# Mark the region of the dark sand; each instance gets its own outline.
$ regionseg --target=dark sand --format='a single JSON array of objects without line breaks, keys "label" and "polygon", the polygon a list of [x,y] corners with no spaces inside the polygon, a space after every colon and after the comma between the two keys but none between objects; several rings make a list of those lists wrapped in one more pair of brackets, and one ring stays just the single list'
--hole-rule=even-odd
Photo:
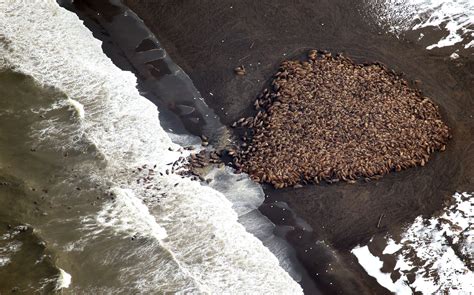
[{"label": "dark sand", "polygon": [[[309,185],[299,189],[274,190],[270,186],[264,189],[269,196],[261,209],[276,225],[290,225],[286,236],[298,252],[298,256],[319,288],[329,294],[379,294],[388,293],[361,269],[356,260],[349,252],[355,245],[366,242],[376,233],[397,232],[401,225],[411,221],[420,214],[429,215],[442,207],[444,199],[457,191],[471,191],[474,184],[474,121],[472,111],[474,107],[474,60],[462,58],[455,62],[448,59],[447,50],[429,51],[415,44],[396,39],[367,24],[358,12],[359,6],[342,0],[310,1],[199,1],[199,6],[193,1],[145,1],[128,0],[127,2],[154,32],[173,60],[186,71],[207,102],[227,125],[240,117],[253,115],[253,101],[283,60],[297,58],[311,48],[317,48],[344,53],[359,62],[380,61],[399,72],[406,72],[406,79],[420,79],[422,91],[440,106],[443,117],[452,131],[453,137],[444,153],[437,153],[426,166],[391,174],[376,182],[355,184]],[[282,210],[283,202],[301,219],[311,226],[312,230],[296,221],[290,210]],[[244,76],[236,76],[233,69],[243,63],[248,73]],[[97,4],[108,1],[95,1],[93,9],[111,9]],[[319,244],[318,240],[324,240],[337,254],[332,254],[325,245]],[[311,285],[302,283],[306,293],[312,293]],[[113,44],[104,44],[104,48],[113,53]],[[380,214],[385,215],[377,229]],[[76,1],[76,4],[85,3],[89,1]],[[106,20],[111,16],[100,15]]]}]

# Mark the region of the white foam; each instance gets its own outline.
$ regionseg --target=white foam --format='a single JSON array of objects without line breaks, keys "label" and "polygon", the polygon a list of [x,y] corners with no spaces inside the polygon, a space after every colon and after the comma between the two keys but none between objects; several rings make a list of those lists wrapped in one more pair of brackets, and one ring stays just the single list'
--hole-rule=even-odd
[{"label": "white foam", "polygon": [[56,290],[64,289],[65,288],[69,288],[71,284],[72,278],[72,276],[61,268],[59,268],[60,273],[58,279],[57,278]]},{"label": "white foam", "polygon": [[[455,193],[454,198],[454,204],[444,209],[442,215],[426,219],[419,217],[408,227],[404,230],[398,243],[388,236],[388,243],[382,253],[386,255],[393,255],[397,261],[392,273],[396,273],[400,278],[394,282],[390,278],[390,273],[381,273],[379,268],[383,265],[379,258],[370,253],[367,246],[354,248],[352,252],[370,276],[374,276],[381,285],[398,294],[405,294],[405,290],[393,288],[396,283],[402,282],[414,290],[426,294],[454,294],[460,292],[466,292],[474,290],[474,275],[467,265],[473,261],[472,241],[474,234],[474,197],[467,193]],[[463,261],[455,251],[459,251],[469,261]],[[410,275],[414,276],[414,282],[409,279]]]},{"label": "white foam", "polygon": [[14,254],[19,251],[20,251],[22,244],[22,242],[12,239],[20,232],[17,230],[13,230],[15,231],[8,232],[1,236],[0,237],[0,241],[8,241],[8,242],[1,246],[0,249],[0,267],[3,267],[11,263],[11,259]]},{"label": "white foam", "polygon": [[[373,0],[369,0],[369,4],[375,8],[373,15],[378,21],[380,25],[384,26],[388,25],[390,30],[396,34],[400,34],[409,30],[415,30],[432,27],[438,28],[446,31],[449,33],[440,39],[435,43],[429,45],[425,48],[430,49],[451,46],[452,46],[474,37],[474,1],[470,0],[459,0],[455,1],[437,0],[385,0],[381,2]],[[474,40],[464,45],[465,49],[474,46]]]},{"label": "white foam", "polygon": [[113,201],[106,203],[105,207],[101,210],[96,218],[98,223],[106,227],[120,228],[122,232],[127,232],[133,235],[137,233],[148,236],[153,237],[158,240],[161,240],[167,237],[166,230],[157,224],[155,218],[150,214],[149,209],[140,198],[137,198],[132,190],[126,189],[115,188],[111,191],[114,193],[115,197]]},{"label": "white foam", "polygon": [[84,119],[85,115],[84,107],[82,104],[75,100],[70,98],[68,98],[68,102],[72,107],[77,114],[77,115],[80,119]]},{"label": "white foam", "polygon": [[190,283],[176,284],[197,292],[223,293],[231,290],[242,293],[269,293],[292,294],[301,293],[301,287],[280,267],[277,259],[259,240],[247,232],[237,220],[238,216],[225,196],[210,188],[175,175],[153,176],[147,183],[137,182],[130,170],[145,164],[163,172],[170,167],[165,165],[183,155],[159,124],[157,107],[141,96],[135,88],[136,80],[133,74],[119,70],[102,52],[101,45],[83,25],[76,15],[59,7],[54,0],[29,2],[0,0],[0,39],[5,43],[0,48],[3,64],[13,66],[15,70],[31,76],[40,84],[52,86],[65,93],[81,120],[71,122],[76,128],[65,128],[66,121],[48,120],[49,125],[37,131],[36,138],[53,146],[75,146],[78,136],[96,148],[103,162],[96,166],[90,165],[75,171],[97,182],[111,187],[111,192],[116,194],[116,200],[106,204],[95,220],[105,228],[111,228],[128,236],[134,228],[140,236],[146,236],[157,243],[150,249],[163,249],[163,257],[143,257],[144,262],[163,261],[154,265],[147,264],[145,269],[139,269],[140,279],[134,284],[141,287],[140,291],[152,293],[159,291],[160,286],[170,286],[173,281],[185,281]]},{"label": "white foam", "polygon": [[[207,174],[205,178],[209,178],[213,180],[210,184],[211,187],[223,193],[226,197],[226,198],[232,202],[233,208],[237,213],[240,216],[244,215],[258,208],[264,202],[264,193],[262,187],[251,180],[247,174],[234,174],[232,168],[228,167],[224,167],[224,169],[213,169]],[[242,198],[242,196],[246,196],[246,198]]]},{"label": "white foam", "polygon": [[225,195],[227,199],[231,201],[233,208],[239,216],[239,222],[244,225],[247,231],[259,238],[264,244],[278,259],[281,265],[291,276],[296,281],[301,281],[302,275],[297,263],[291,260],[290,254],[291,252],[290,247],[287,242],[273,234],[275,226],[270,220],[258,211],[259,206],[263,203],[265,194],[261,186],[251,180],[247,174],[243,173],[239,174],[235,174],[233,168],[225,166],[220,169],[213,169],[204,177],[211,180],[209,186]]},{"label": "white foam", "polygon": [[6,257],[0,256],[0,267],[2,267],[10,263],[11,261],[12,260],[8,257]]}]

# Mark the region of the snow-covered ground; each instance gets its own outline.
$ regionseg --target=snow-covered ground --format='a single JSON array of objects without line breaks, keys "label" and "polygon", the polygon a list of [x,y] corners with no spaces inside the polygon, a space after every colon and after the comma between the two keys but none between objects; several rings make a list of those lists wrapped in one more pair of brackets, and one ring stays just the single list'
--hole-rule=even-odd
[{"label": "snow-covered ground", "polygon": [[[430,50],[436,48],[446,47],[456,45],[460,45],[465,49],[474,48],[474,0],[371,0],[367,0],[371,16],[379,26],[386,28],[391,32],[400,35],[407,31],[428,28],[433,28],[437,30],[443,31],[442,36],[429,44],[426,48]],[[418,40],[422,40],[425,36],[421,32]]]},{"label": "snow-covered ground", "polygon": [[[465,193],[454,193],[452,205],[444,208],[441,214],[430,218],[417,217],[413,223],[404,229],[400,239],[396,240],[390,236],[386,236],[386,245],[382,253],[372,253],[370,245],[354,248],[352,252],[369,275],[373,276],[380,285],[397,294],[411,294],[416,291],[426,294],[471,294],[474,290],[474,275],[473,271],[474,261],[474,199],[473,194]],[[389,272],[380,270],[386,261],[391,257],[396,259],[396,264]]]}]

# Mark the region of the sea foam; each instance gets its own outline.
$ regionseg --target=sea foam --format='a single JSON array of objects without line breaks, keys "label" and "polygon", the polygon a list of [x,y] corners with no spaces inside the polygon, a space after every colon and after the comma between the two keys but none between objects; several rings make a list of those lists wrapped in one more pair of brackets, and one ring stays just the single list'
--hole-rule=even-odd
[{"label": "sea foam", "polygon": [[57,281],[56,290],[64,289],[65,288],[69,288],[70,285],[72,280],[72,276],[68,273],[62,269],[60,267],[60,272],[59,277]]},{"label": "sea foam", "polygon": [[[186,289],[166,289],[170,291],[222,293],[268,293],[291,294],[301,293],[301,288],[280,266],[276,257],[255,237],[247,232],[238,221],[238,215],[232,208],[232,203],[222,194],[213,189],[173,174],[161,176],[156,174],[150,184],[154,188],[148,189],[141,183],[135,181],[132,170],[147,165],[157,171],[165,171],[168,163],[183,155],[159,124],[157,107],[140,95],[135,87],[136,79],[132,73],[119,70],[102,52],[101,45],[83,25],[76,15],[58,6],[55,1],[11,1],[1,0],[0,5],[0,54],[2,60],[0,65],[31,76],[41,85],[54,87],[68,96],[57,105],[70,105],[81,120],[74,120],[75,128],[66,128],[61,121],[49,120],[49,126],[36,131],[37,141],[75,148],[78,138],[94,147],[100,161],[96,168],[90,165],[76,171],[104,186],[110,187],[109,193],[116,197],[107,203],[93,220],[98,227],[110,228],[127,238],[133,229],[137,235],[150,239],[167,254],[164,264],[148,264],[146,269],[137,270],[142,278],[134,284],[141,292],[160,292],[160,286],[176,281],[176,285]],[[149,262],[158,261],[156,257],[143,257]]]}]

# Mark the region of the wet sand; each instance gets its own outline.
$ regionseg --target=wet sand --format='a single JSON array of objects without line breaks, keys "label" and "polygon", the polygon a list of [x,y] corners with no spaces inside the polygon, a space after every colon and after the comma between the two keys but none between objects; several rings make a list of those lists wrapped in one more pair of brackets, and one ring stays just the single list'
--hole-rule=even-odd
[{"label": "wet sand", "polygon": [[[436,153],[426,166],[390,174],[378,181],[353,185],[345,183],[310,185],[297,189],[290,188],[281,190],[265,187],[268,197],[260,210],[277,225],[288,226],[284,234],[298,252],[298,256],[319,288],[328,293],[352,294],[371,293],[388,293],[363,271],[349,251],[359,243],[366,243],[375,233],[397,232],[401,225],[411,221],[420,214],[428,216],[442,207],[444,199],[456,191],[472,190],[474,183],[474,119],[471,113],[474,108],[473,59],[461,58],[454,62],[448,59],[447,50],[432,51],[383,33],[363,20],[356,8],[348,10],[346,1],[322,1],[318,3],[305,1],[238,1],[202,1],[197,5],[183,1],[142,2],[129,0],[128,4],[154,32],[171,57],[189,75],[209,106],[218,114],[221,122],[228,125],[240,117],[254,115],[252,103],[283,60],[297,58],[311,48],[317,48],[344,53],[358,62],[380,61],[399,72],[405,72],[407,79],[418,79],[422,81],[420,88],[440,106],[443,117],[452,130],[453,136],[444,153]],[[246,76],[236,76],[233,69],[243,63],[247,71]],[[308,224],[303,225],[295,219],[291,211]],[[328,247],[316,241],[325,240]],[[285,202],[291,210],[283,210]],[[333,249],[337,254],[331,255]],[[310,293],[309,287],[304,290]]]}]

